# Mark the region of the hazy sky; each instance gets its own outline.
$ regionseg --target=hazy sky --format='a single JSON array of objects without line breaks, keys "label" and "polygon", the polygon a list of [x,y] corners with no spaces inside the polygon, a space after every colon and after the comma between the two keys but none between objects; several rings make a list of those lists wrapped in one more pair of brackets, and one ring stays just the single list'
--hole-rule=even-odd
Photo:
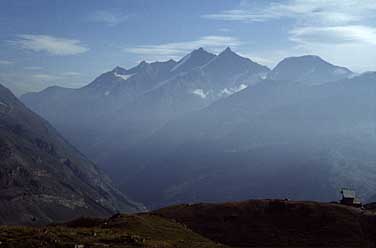
[{"label": "hazy sky", "polygon": [[69,87],[78,87],[88,83],[99,74],[116,66],[131,67],[141,60],[151,61],[156,60],[178,59],[191,50],[201,47],[216,53],[230,45],[233,50],[258,62],[272,67],[283,57],[306,54],[316,54],[333,63],[346,66],[355,71],[361,72],[376,69],[376,0],[292,0],[280,1],[252,0],[245,1],[215,0],[148,0],[23,0],[0,0],[0,81],[20,93],[29,90],[39,90],[47,86],[56,84]]}]

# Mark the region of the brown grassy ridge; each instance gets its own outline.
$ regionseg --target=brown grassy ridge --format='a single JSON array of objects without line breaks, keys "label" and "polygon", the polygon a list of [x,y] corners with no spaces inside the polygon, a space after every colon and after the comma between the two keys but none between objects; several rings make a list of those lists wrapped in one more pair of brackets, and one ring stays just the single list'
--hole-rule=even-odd
[{"label": "brown grassy ridge", "polygon": [[185,204],[164,208],[153,212],[160,216],[172,219],[184,224],[194,231],[214,241],[236,247],[368,247],[376,247],[376,216],[374,212],[332,203],[304,202],[281,200],[249,200],[251,201],[225,203],[221,204],[195,204],[191,205]]}]

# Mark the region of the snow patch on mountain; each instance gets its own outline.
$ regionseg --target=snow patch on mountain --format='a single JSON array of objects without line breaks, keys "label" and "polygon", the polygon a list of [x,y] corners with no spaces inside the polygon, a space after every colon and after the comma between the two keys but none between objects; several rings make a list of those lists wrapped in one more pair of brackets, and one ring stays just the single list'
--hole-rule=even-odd
[{"label": "snow patch on mountain", "polygon": [[115,76],[123,79],[124,80],[126,80],[133,76],[135,74],[122,75],[124,74],[119,74],[116,72],[114,72],[114,74]]},{"label": "snow patch on mountain", "polygon": [[204,92],[204,90],[202,89],[196,89],[191,92],[191,93],[200,97],[204,99],[209,95],[209,92]]},{"label": "snow patch on mountain", "polygon": [[224,88],[221,92],[220,90],[219,96],[224,96],[233,94],[245,89],[248,87],[246,84],[241,84],[241,85],[234,87],[228,88]]},{"label": "snow patch on mountain", "polygon": [[215,97],[223,97],[231,95],[247,88],[249,86],[245,84],[241,84],[238,86],[227,88],[225,88],[219,91],[213,92],[213,90],[206,91],[206,92],[202,89],[196,89],[191,92],[191,93],[200,97],[203,99],[207,98],[211,93],[213,93],[217,96]]},{"label": "snow patch on mountain", "polygon": [[267,79],[267,77],[268,73],[259,73],[259,77],[263,80]]}]

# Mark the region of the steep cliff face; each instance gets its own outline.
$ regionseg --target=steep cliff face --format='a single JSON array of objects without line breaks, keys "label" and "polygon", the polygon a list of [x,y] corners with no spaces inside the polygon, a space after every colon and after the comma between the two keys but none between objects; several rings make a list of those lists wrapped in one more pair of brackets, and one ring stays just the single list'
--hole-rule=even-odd
[{"label": "steep cliff face", "polygon": [[142,205],[132,202],[112,186],[111,181],[97,169],[95,165],[62,138],[51,125],[28,109],[7,89],[0,85],[0,224],[46,223],[54,221],[61,221],[71,219],[82,215],[91,216],[106,216],[118,211],[133,212],[143,210]]}]

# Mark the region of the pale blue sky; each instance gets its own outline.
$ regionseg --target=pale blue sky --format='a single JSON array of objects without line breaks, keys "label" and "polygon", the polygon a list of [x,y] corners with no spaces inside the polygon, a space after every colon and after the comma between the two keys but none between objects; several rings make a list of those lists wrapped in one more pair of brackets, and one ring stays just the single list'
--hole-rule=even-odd
[{"label": "pale blue sky", "polygon": [[202,47],[216,53],[229,46],[235,51],[258,62],[272,67],[284,57],[306,54],[316,54],[336,64],[342,65],[359,72],[371,70],[376,70],[376,0],[288,0],[282,1],[250,0],[246,1],[214,0],[159,0],[109,0],[105,1],[93,0],[0,0],[0,81],[19,93],[42,89],[50,85],[58,85],[70,87],[79,87],[88,83],[99,74],[116,66],[131,67],[141,60],[153,61],[158,60],[177,59],[195,48]]}]

